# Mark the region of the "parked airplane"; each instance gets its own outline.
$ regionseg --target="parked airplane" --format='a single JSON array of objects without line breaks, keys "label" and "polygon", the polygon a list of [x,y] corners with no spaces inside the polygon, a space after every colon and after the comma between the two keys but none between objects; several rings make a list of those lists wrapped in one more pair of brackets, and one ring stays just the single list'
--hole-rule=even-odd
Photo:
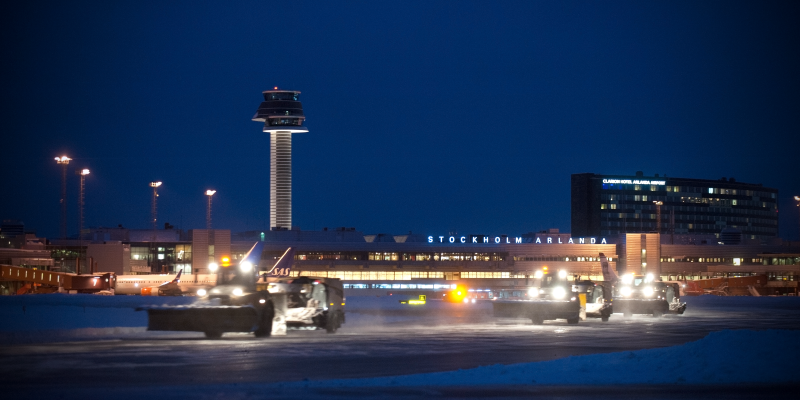
[{"label": "parked airplane", "polygon": [[[189,274],[181,278],[181,272],[172,280],[167,280],[169,275],[117,275],[115,294],[166,295],[196,294],[200,290],[205,290],[216,285],[218,277],[217,271],[219,267],[214,264],[210,269],[211,274]],[[288,248],[275,264],[269,270],[258,268],[259,264],[267,264],[260,262],[263,250],[264,242],[257,242],[240,261],[239,265],[249,263],[257,268],[262,282],[272,281],[273,278],[288,277],[294,260],[294,248]]]},{"label": "parked airplane", "polygon": [[179,295],[182,293],[193,293],[198,289],[212,287],[216,284],[216,274],[203,274],[189,275],[181,277],[181,270],[174,279],[169,280],[168,275],[123,275],[117,276],[115,294],[126,295],[132,294],[137,295]]}]

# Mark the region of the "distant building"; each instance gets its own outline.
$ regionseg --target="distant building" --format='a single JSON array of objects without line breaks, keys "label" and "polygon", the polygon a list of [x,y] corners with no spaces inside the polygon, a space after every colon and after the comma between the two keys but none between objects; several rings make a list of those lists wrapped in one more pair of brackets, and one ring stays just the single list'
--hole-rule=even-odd
[{"label": "distant building", "polygon": [[[714,180],[666,177],[655,175],[648,178],[638,171],[634,176],[602,175],[591,173],[573,174],[571,181],[571,234],[578,236],[614,236],[619,234],[658,232],[667,235],[713,235],[718,239],[723,235],[722,239],[729,244],[745,244],[751,241],[766,243],[778,236],[778,190],[755,184],[737,182],[734,178]],[[661,225],[658,229],[658,206],[655,201],[663,202],[660,207]]]},{"label": "distant building", "polygon": [[0,226],[0,236],[7,238],[11,238],[24,235],[24,223],[19,220],[3,220]]}]

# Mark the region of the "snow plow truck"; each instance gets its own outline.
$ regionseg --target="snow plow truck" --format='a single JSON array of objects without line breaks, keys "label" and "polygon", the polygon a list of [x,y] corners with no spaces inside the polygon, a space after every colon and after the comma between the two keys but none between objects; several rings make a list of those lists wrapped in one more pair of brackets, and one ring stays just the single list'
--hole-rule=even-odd
[{"label": "snow plow truck", "polygon": [[332,334],[345,322],[344,312],[345,300],[341,280],[332,278],[288,277],[294,258],[294,248],[288,248],[269,271],[258,269],[264,242],[257,242],[237,265],[219,266],[213,263],[209,265],[209,271],[217,274],[217,285],[207,290],[201,289],[197,291],[198,300],[192,305],[143,307],[136,310],[148,312],[148,331],[188,331],[203,332],[207,338],[216,339],[228,332],[243,332],[252,333],[257,337],[267,337],[273,334],[285,335],[287,329],[323,329]]}]

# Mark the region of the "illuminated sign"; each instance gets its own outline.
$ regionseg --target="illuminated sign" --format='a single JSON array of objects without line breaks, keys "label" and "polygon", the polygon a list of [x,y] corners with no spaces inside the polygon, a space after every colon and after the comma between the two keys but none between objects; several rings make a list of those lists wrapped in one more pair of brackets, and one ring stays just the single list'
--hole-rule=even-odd
[{"label": "illuminated sign", "polygon": [[522,244],[526,243],[543,244],[608,244],[605,238],[598,239],[594,237],[584,238],[572,238],[566,239],[559,236],[554,238],[552,237],[543,237],[530,238],[499,236],[492,237],[488,236],[428,236],[428,243],[471,244]]},{"label": "illuminated sign", "polygon": [[665,185],[666,181],[651,180],[627,179],[603,179],[603,184],[632,184],[655,185]]}]

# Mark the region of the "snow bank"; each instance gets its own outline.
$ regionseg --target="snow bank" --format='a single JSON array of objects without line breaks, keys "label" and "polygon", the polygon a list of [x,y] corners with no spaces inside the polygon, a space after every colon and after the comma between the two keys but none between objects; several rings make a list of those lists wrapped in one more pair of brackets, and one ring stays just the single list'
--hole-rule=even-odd
[{"label": "snow bank", "polygon": [[482,385],[572,385],[695,384],[712,385],[723,384],[778,383],[800,382],[800,378],[795,372],[795,356],[800,354],[800,331],[776,330],[759,331],[743,330],[726,330],[712,333],[700,340],[681,345],[655,349],[569,357],[552,361],[506,365],[495,365],[457,371],[377,378],[296,382],[274,385],[280,387],[376,387],[399,386],[459,386]]}]

